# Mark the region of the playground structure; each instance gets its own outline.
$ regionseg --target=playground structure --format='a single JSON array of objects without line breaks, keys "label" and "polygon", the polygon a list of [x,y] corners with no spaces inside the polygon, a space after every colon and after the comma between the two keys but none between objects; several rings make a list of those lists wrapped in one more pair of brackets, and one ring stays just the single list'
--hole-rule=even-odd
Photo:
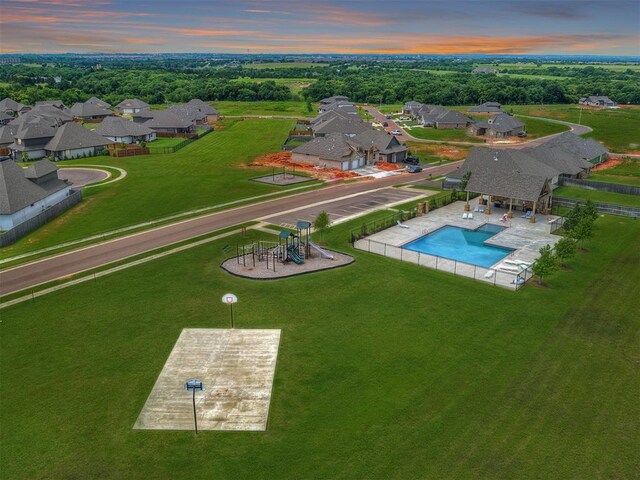
[{"label": "playground structure", "polygon": [[236,245],[236,265],[241,265],[245,268],[250,267],[256,268],[259,264],[264,264],[267,270],[276,271],[278,264],[284,265],[291,262],[297,265],[302,265],[314,255],[324,259],[333,260],[335,255],[326,251],[311,241],[311,222],[301,220],[296,223],[296,233],[284,229],[279,233],[277,242],[261,240],[242,245]]}]

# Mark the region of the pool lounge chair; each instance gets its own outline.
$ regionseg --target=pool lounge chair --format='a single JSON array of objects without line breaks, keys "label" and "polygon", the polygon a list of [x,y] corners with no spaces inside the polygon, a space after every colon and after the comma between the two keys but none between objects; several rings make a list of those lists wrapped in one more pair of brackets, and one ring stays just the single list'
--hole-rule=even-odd
[{"label": "pool lounge chair", "polygon": [[397,224],[400,228],[409,229],[410,227],[408,225],[402,224],[398,219]]},{"label": "pool lounge chair", "polygon": [[464,219],[468,219],[469,213],[465,212],[462,214],[462,218]]},{"label": "pool lounge chair", "polygon": [[530,219],[531,218],[533,214],[532,210],[528,210],[525,214],[521,216],[521,218],[528,219]]},{"label": "pool lounge chair", "polygon": [[478,205],[474,208],[474,212],[476,212],[483,213],[485,209],[484,206]]},{"label": "pool lounge chair", "polygon": [[473,219],[473,213],[469,212],[468,215],[467,219],[468,218],[469,219]]}]

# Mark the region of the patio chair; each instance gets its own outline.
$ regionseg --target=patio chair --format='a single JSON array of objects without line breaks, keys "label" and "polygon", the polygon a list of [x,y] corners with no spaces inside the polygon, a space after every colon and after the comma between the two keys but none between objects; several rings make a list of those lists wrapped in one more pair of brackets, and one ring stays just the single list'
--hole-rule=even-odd
[{"label": "patio chair", "polygon": [[469,219],[473,219],[473,213],[469,212],[468,215],[467,219],[468,218]]},{"label": "patio chair", "polygon": [[533,213],[532,210],[528,210],[525,214],[521,216],[521,218],[528,219],[530,219],[531,218]]},{"label": "patio chair", "polygon": [[463,219],[468,219],[470,214],[471,213],[465,212],[464,212],[462,216]]}]

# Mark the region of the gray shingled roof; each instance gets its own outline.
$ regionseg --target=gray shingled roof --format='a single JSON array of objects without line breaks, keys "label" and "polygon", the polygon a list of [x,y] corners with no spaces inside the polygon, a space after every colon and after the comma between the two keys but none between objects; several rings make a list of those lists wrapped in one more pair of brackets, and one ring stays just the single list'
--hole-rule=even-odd
[{"label": "gray shingled roof", "polygon": [[461,113],[457,111],[451,110],[446,110],[435,117],[434,121],[438,124],[452,124],[471,123],[472,120]]},{"label": "gray shingled roof", "polygon": [[9,123],[10,124],[0,127],[0,145],[6,145],[10,144],[14,142],[15,134],[19,128],[20,124]]},{"label": "gray shingled roof", "polygon": [[5,111],[9,110],[14,111],[18,111],[26,105],[24,105],[15,101],[12,99],[8,97],[7,97],[0,101],[0,111]]},{"label": "gray shingled roof", "polygon": [[116,106],[115,108],[119,110],[128,109],[149,109],[150,107],[148,104],[138,99],[125,99]]},{"label": "gray shingled roof", "polygon": [[167,110],[179,117],[191,122],[195,122],[202,121],[206,119],[206,114],[199,109],[193,105],[175,105],[167,109]]},{"label": "gray shingled roof", "polygon": [[143,124],[133,122],[121,117],[112,116],[114,117],[106,117],[98,126],[95,130],[96,133],[105,137],[115,137],[138,136],[150,135],[154,131]]},{"label": "gray shingled roof", "polygon": [[33,163],[28,166],[25,170],[25,177],[29,179],[36,179],[57,171],[58,167],[49,160],[44,159]]},{"label": "gray shingled roof", "polygon": [[370,125],[362,122],[360,118],[348,119],[338,116],[337,116],[313,125],[312,128],[314,134],[327,134],[331,133],[354,134],[362,132],[371,129]]},{"label": "gray shingled roof", "polygon": [[188,128],[195,124],[194,122],[181,117],[168,110],[160,110],[156,111],[152,111],[153,117],[145,122],[144,125],[152,129],[157,128]]},{"label": "gray shingled roof", "polygon": [[107,102],[94,96],[87,100],[85,103],[93,104],[103,108],[107,108],[107,109],[111,107],[111,105]]},{"label": "gray shingled roof", "polygon": [[67,150],[84,148],[105,146],[114,142],[73,122],[65,124],[58,129],[52,139],[45,145],[45,150],[56,152]]},{"label": "gray shingled roof", "polygon": [[49,100],[45,101],[36,101],[34,105],[36,106],[34,107],[45,106],[50,106],[59,109],[65,109],[66,107],[62,101],[60,100]]},{"label": "gray shingled roof", "polygon": [[17,165],[13,160],[8,159],[0,162],[0,214],[5,215],[10,215],[19,211],[32,204],[45,198],[52,193],[63,188],[67,188],[67,184],[57,179],[50,182],[46,182],[45,187],[37,185],[26,178],[24,169]]},{"label": "gray shingled roof", "polygon": [[205,102],[200,99],[192,99],[186,104],[195,107],[206,115],[219,115],[219,111],[213,107],[209,104]]},{"label": "gray shingled roof", "polygon": [[357,151],[357,147],[346,135],[334,133],[323,137],[318,137],[292,150],[293,153],[305,154],[309,155],[318,156],[319,158],[334,161],[344,161],[350,159],[355,156],[358,157],[362,156]]},{"label": "gray shingled roof", "polygon": [[321,108],[323,112],[331,111],[333,110],[352,115],[357,114],[357,109],[354,104],[346,102],[336,102],[331,104],[323,105]]},{"label": "gray shingled roof", "polygon": [[472,113],[501,113],[501,107],[500,103],[496,102],[486,102],[482,104],[471,108],[466,111]]},{"label": "gray shingled roof", "polygon": [[500,113],[491,118],[476,124],[476,128],[483,128],[490,129],[496,132],[503,133],[515,130],[519,130],[523,128],[524,124],[520,122],[510,115],[505,113]]},{"label": "gray shingled roof", "polygon": [[[538,199],[546,182],[549,177],[543,173],[536,172],[536,170],[549,172],[549,167],[541,164],[525,154],[517,150],[494,150],[486,148],[474,147],[470,152],[464,164],[457,173],[456,177],[462,177],[467,171],[471,171],[471,175],[467,184],[466,190],[471,192],[501,196],[530,201],[534,201]],[[538,165],[529,165],[533,163]]]},{"label": "gray shingled roof", "polygon": [[331,96],[333,97],[328,97],[321,100],[318,102],[322,105],[326,105],[331,104],[337,102],[349,102],[349,101],[348,97],[344,96]]},{"label": "gray shingled roof", "polygon": [[59,125],[48,118],[36,117],[35,118],[27,119],[21,123],[14,136],[14,138],[24,140],[42,138],[50,138],[54,136]]},{"label": "gray shingled roof", "polygon": [[103,116],[111,116],[115,114],[111,111],[101,107],[95,104],[89,103],[83,103],[77,102],[71,107],[70,112],[74,117],[79,118],[83,118]]},{"label": "gray shingled roof", "polygon": [[593,166],[585,160],[559,148],[544,144],[537,147],[523,149],[522,152],[526,153],[540,162],[556,170],[561,174],[570,175],[576,175]]},{"label": "gray shingled roof", "polygon": [[399,142],[396,137],[380,130],[370,129],[357,134],[350,139],[354,143],[355,143],[365,150],[372,148],[382,153],[389,153],[406,151],[407,147]]},{"label": "gray shingled roof", "polygon": [[343,113],[337,110],[331,110],[321,113],[309,121],[311,125],[316,124],[330,119],[336,117],[341,117],[348,120],[353,120],[354,118],[351,114]]},{"label": "gray shingled roof", "polygon": [[564,132],[563,134],[557,135],[546,142],[544,145],[552,147],[557,147],[563,150],[578,156],[585,160],[591,160],[604,154],[608,153],[608,150],[601,144],[595,140],[581,137],[571,132]]},{"label": "gray shingled roof", "polygon": [[60,124],[65,122],[72,121],[73,117],[70,113],[69,109],[61,110],[51,105],[38,105],[19,117],[20,118],[26,116],[30,118],[40,117],[54,119]]}]

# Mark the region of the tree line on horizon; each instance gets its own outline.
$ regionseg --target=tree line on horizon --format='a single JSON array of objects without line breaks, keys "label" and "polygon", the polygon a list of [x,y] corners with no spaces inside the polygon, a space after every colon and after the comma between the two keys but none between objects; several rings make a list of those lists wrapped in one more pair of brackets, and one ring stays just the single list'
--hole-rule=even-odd
[{"label": "tree line on horizon", "polygon": [[[58,99],[69,105],[96,96],[114,104],[125,98],[138,98],[150,104],[181,103],[196,97],[208,101],[276,101],[293,100],[313,102],[334,95],[347,95],[352,101],[372,103],[402,103],[411,99],[429,104],[452,105],[477,104],[486,101],[495,101],[506,104],[576,103],[580,97],[591,95],[606,95],[621,104],[640,104],[640,72],[631,70],[615,71],[592,67],[574,68],[555,68],[550,76],[562,72],[564,79],[526,78],[469,73],[470,67],[443,62],[433,64],[400,62],[385,64],[374,62],[355,65],[337,63],[324,67],[253,68],[249,65],[229,67],[218,66],[196,68],[174,60],[168,65],[149,65],[95,68],[86,66],[58,64],[28,65],[0,65],[0,98],[9,97],[28,105],[37,101]],[[309,79],[311,84],[298,93],[272,79]],[[445,74],[436,74],[416,67],[429,67],[439,70],[450,68],[459,71]],[[541,72],[547,77],[549,68]]]}]

